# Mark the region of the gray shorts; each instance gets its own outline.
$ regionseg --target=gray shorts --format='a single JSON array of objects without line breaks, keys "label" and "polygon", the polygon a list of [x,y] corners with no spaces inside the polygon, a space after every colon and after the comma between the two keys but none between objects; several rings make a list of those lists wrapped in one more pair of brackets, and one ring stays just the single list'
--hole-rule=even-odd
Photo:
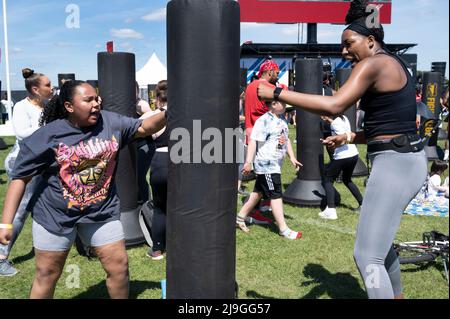
[{"label": "gray shorts", "polygon": [[119,220],[103,223],[89,223],[77,224],[70,234],[63,235],[50,232],[33,220],[32,228],[33,242],[34,248],[44,251],[68,251],[74,243],[77,233],[85,246],[98,247],[119,241],[124,240],[124,233],[122,224]]}]

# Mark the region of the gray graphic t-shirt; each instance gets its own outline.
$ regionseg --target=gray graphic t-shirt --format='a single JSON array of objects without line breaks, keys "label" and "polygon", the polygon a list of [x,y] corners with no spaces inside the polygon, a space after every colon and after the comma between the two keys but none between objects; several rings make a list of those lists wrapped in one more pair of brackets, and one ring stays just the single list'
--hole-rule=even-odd
[{"label": "gray graphic t-shirt", "polygon": [[36,176],[36,188],[28,207],[32,212],[34,220],[49,231],[63,234],[67,234],[71,232],[76,223],[106,222],[120,218],[120,203],[114,181],[114,177],[120,149],[133,140],[133,136],[141,124],[141,120],[131,118],[107,111],[101,111],[101,115],[94,126],[87,128],[81,128],[74,126],[66,119],[56,120],[39,129],[21,142],[20,149],[11,177],[15,179]]}]

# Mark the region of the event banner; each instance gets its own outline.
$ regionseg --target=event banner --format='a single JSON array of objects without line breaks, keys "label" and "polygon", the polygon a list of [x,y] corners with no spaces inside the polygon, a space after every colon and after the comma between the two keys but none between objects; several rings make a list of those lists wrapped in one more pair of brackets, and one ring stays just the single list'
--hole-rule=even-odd
[{"label": "event banner", "polygon": [[[347,0],[238,0],[241,10],[241,22],[279,23],[326,23],[343,24],[351,1]],[[379,14],[379,21],[383,24],[391,24],[392,5],[391,0],[380,0],[378,1],[370,1],[370,5],[367,9],[373,11],[377,10]]]}]

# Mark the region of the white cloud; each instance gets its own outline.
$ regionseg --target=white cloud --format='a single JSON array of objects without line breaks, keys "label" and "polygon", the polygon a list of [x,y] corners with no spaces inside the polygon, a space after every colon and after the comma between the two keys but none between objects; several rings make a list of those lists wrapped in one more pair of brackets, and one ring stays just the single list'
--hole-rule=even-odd
[{"label": "white cloud", "polygon": [[132,29],[112,29],[110,30],[111,36],[123,39],[141,39],[145,37],[140,33]]},{"label": "white cloud", "polygon": [[18,53],[24,52],[22,51],[24,50],[18,47],[16,47],[12,49],[12,52],[17,54]]},{"label": "white cloud", "polygon": [[164,7],[165,8],[160,8],[151,12],[148,14],[142,17],[141,19],[148,21],[162,21],[166,19],[166,8]]}]

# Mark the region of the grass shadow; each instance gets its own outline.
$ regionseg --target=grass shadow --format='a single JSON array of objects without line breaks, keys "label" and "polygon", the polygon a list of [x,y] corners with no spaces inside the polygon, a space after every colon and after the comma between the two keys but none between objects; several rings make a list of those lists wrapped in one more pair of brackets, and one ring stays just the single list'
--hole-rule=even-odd
[{"label": "grass shadow", "polygon": [[445,269],[441,260],[433,260],[435,261],[423,262],[419,264],[409,264],[407,265],[412,268],[406,269],[405,270],[402,266],[401,272],[412,273],[427,270],[432,267],[440,271],[445,271]]},{"label": "grass shadow", "polygon": [[15,257],[12,261],[13,264],[19,264],[27,261],[33,258],[34,258],[35,254],[34,249],[33,247],[27,254],[20,256]]},{"label": "grass shadow", "polygon": [[[108,293],[105,279],[97,284],[88,288],[85,292],[81,293],[72,299],[109,299]],[[140,294],[149,289],[161,289],[161,286],[159,282],[145,281],[140,281],[136,280],[134,281],[130,281],[129,299],[136,299]]]},{"label": "grass shadow", "polygon": [[275,299],[274,297],[262,295],[256,292],[256,291],[251,290],[246,292],[246,296],[250,298],[257,299]]},{"label": "grass shadow", "polygon": [[333,274],[321,265],[315,264],[307,264],[303,271],[304,277],[310,279],[309,281],[305,281],[301,283],[302,288],[312,285],[316,285],[311,288],[309,293],[302,297],[302,299],[317,299],[324,295],[328,295],[331,299],[367,299],[367,294],[361,287],[357,279],[349,273],[337,273]]}]

